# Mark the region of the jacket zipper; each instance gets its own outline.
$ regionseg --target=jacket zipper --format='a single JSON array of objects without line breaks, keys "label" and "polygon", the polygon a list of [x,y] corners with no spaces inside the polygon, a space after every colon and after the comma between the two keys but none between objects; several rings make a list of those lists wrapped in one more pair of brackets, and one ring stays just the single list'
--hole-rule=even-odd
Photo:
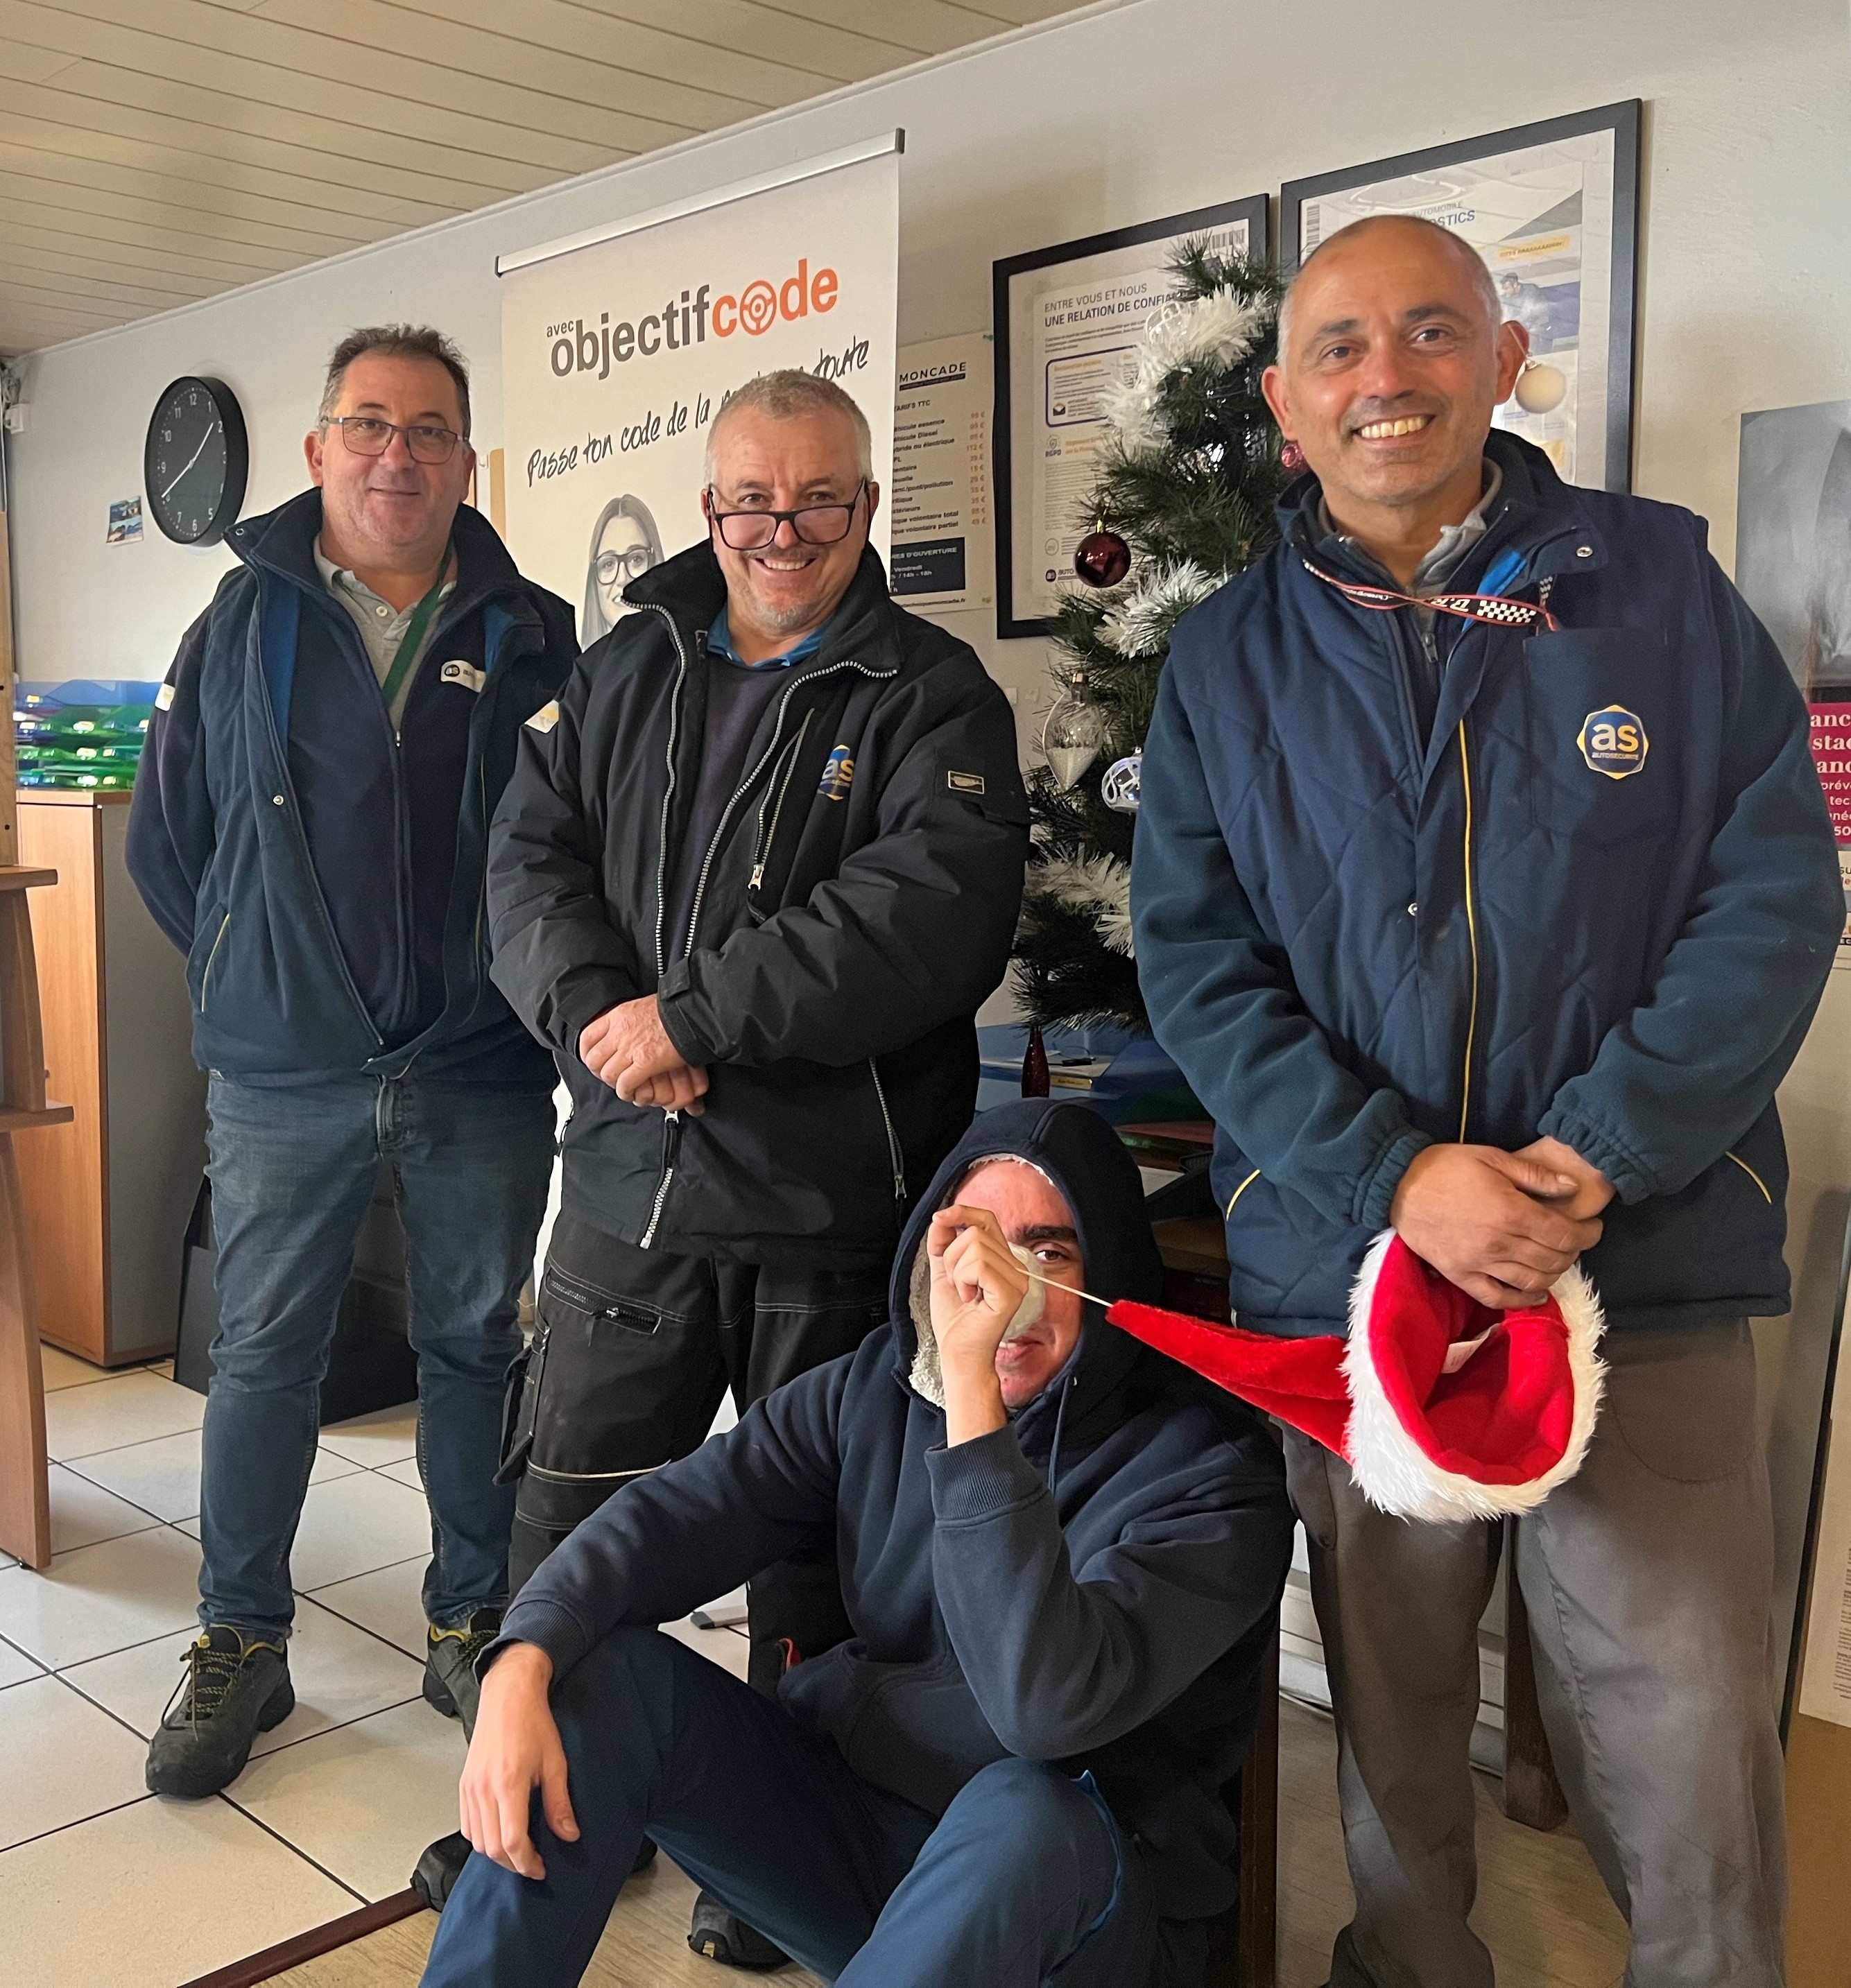
[{"label": "jacket zipper", "polygon": [[759,838],[749,882],[749,890],[755,891],[761,887],[771,847],[774,844],[784,803],[813,714],[814,710],[806,712],[802,725],[787,751],[788,762],[772,810],[769,831],[765,827],[765,806],[760,805]]},{"label": "jacket zipper", "polygon": [[225,915],[209,952],[201,979],[200,1008],[202,1016],[207,1010],[210,976],[217,954],[232,919],[232,914],[228,910]]},{"label": "jacket zipper", "polygon": [[[808,683],[843,670],[854,671],[871,679],[884,678],[897,672],[872,671],[858,663],[848,661],[807,673],[788,685],[780,700],[772,737],[760,759],[727,803],[702,863],[690,913],[683,952],[691,952],[714,857],[736,804],[753,785],[777,747],[789,702],[800,682]],[[658,979],[666,972],[665,938],[666,863],[668,856],[669,812],[675,783],[675,758],[682,692],[688,671],[687,653],[672,614],[658,604],[645,604],[652,611],[660,614],[668,628],[678,658],[678,675],[672,699],[668,755],[668,777],[661,817],[657,880],[656,948]],[[649,1249],[658,1231],[675,1174],[681,1134],[680,1114],[666,1113],[662,1165],[648,1219],[638,1247]],[[893,1137],[889,1124],[890,1152]]]},{"label": "jacket zipper", "polygon": [[655,931],[655,950],[658,979],[667,972],[665,940],[666,863],[668,856],[669,815],[676,783],[675,752],[678,742],[682,698],[689,671],[688,656],[673,615],[659,604],[645,603],[646,609],[660,615],[669,631],[678,661],[678,674],[672,692],[666,762],[667,779],[659,824],[657,883],[658,911]]},{"label": "jacket zipper", "polygon": [[1464,900],[1470,956],[1470,988],[1458,1137],[1462,1144],[1465,1141],[1470,1107],[1480,986],[1480,964],[1474,881],[1473,814],[1472,779],[1465,722],[1462,716],[1457,728],[1465,803],[1463,857]]},{"label": "jacket zipper", "polygon": [[665,1111],[662,1170],[648,1222],[638,1247],[645,1249],[651,1246],[675,1175],[681,1131],[681,1121],[679,1111]]},{"label": "jacket zipper", "polygon": [[884,1087],[875,1059],[871,1057],[868,1063],[887,1138],[895,1201],[903,1203],[908,1197],[902,1153],[888,1108]]},{"label": "jacket zipper", "polygon": [[[278,775],[288,803],[286,810],[320,918],[326,941],[342,982],[367,1030],[379,1050],[384,1048],[384,1040],[358,992],[340,945],[326,899],[315,872],[300,820],[283,742],[276,723],[276,712],[269,698],[267,681],[264,681],[262,702],[268,733],[275,752]],[[254,647],[259,676],[262,682],[262,621],[260,614]]]}]

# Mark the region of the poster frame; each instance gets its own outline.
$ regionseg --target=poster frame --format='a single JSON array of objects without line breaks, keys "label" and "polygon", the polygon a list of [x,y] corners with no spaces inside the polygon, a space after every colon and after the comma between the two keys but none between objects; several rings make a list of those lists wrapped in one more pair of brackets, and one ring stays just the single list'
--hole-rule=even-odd
[{"label": "poster frame", "polygon": [[1303,206],[1307,199],[1447,167],[1465,166],[1563,139],[1608,130],[1613,137],[1613,230],[1610,254],[1610,305],[1606,354],[1606,428],[1602,489],[1623,492],[1630,490],[1632,477],[1633,385],[1637,319],[1640,162],[1643,100],[1633,99],[1283,183],[1280,192],[1279,262],[1288,282],[1297,271]]},{"label": "poster frame", "polygon": [[992,336],[995,377],[992,421],[992,465],[994,489],[997,635],[1003,640],[1044,636],[1053,626],[1045,617],[1020,616],[1015,612],[1013,560],[1016,524],[1013,514],[1013,408],[1033,401],[1032,393],[1012,394],[1014,368],[1028,363],[1028,355],[1011,353],[1010,336],[1011,286],[1020,277],[1151,242],[1181,244],[1211,229],[1245,221],[1251,253],[1261,259],[1270,254],[1269,195],[1262,191],[996,260],[993,264]]}]

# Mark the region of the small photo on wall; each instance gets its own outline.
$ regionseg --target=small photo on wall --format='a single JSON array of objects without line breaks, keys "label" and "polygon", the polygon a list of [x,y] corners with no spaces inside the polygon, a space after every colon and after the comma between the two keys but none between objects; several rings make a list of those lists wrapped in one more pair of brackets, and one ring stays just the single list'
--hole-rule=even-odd
[{"label": "small photo on wall", "polygon": [[138,495],[130,499],[113,502],[109,504],[106,544],[112,546],[140,541],[143,536],[142,499]]},{"label": "small photo on wall", "polygon": [[1281,194],[1281,260],[1288,274],[1327,239],[1354,222],[1386,215],[1416,215],[1456,232],[1478,252],[1494,280],[1505,319],[1521,323],[1529,335],[1530,363],[1494,422],[1542,448],[1566,482],[1621,492],[1629,488],[1640,104],[1636,100],[1284,184]]}]

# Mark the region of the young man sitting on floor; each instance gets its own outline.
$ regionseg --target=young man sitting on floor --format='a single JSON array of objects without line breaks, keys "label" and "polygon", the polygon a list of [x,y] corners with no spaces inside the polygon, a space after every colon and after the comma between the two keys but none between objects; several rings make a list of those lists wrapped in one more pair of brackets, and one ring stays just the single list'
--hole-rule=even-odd
[{"label": "young man sitting on floor", "polygon": [[[580,1526],[521,1592],[483,1662],[481,1705],[462,1788],[462,1828],[475,1848],[447,1905],[424,1979],[427,1988],[550,1988],[580,1979],[645,1833],[743,1920],[841,1988],[1029,1988],[1058,1972],[1064,1988],[1199,1988],[1206,1967],[1206,1922],[1233,1900],[1234,1829],[1220,1794],[1248,1746],[1291,1547],[1279,1454],[1250,1412],[1108,1326],[1080,1292],[1156,1300],[1162,1276],[1134,1165],[1105,1121],[1082,1105],[1026,1100],[981,1116],[942,1168],[903,1235],[893,1274],[892,1321],[851,1354],[775,1390],[727,1435],[624,1489]],[[655,1628],[782,1557],[834,1543],[854,1638],[825,1653],[794,1653],[775,1703]]]}]

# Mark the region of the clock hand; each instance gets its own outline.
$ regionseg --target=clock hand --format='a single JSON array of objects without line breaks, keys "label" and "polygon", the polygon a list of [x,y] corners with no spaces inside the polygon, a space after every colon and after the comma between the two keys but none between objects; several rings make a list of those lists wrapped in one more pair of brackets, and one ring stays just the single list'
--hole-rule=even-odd
[{"label": "clock hand", "polygon": [[163,500],[168,497],[198,462],[218,425],[215,418],[208,427],[198,446],[187,464],[161,494]]}]

